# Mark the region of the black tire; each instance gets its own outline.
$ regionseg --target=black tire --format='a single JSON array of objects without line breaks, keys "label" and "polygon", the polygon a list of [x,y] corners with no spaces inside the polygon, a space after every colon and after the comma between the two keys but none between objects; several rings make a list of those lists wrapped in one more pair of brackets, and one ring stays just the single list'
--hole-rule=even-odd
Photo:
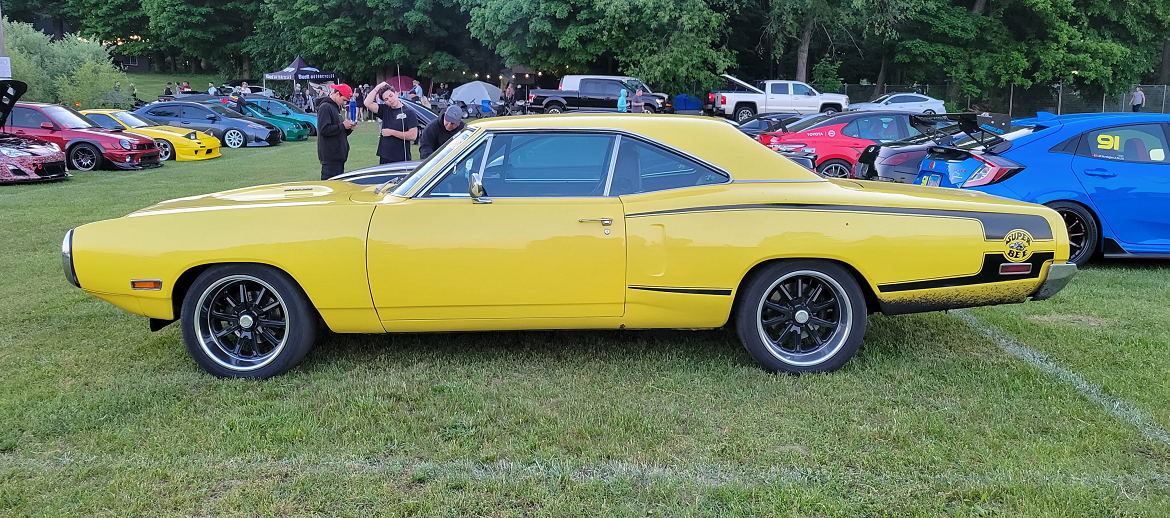
[{"label": "black tire", "polygon": [[317,135],[316,125],[310,123],[309,126],[309,136],[312,137],[318,136]]},{"label": "black tire", "polygon": [[210,267],[197,278],[184,297],[180,319],[184,341],[191,356],[202,369],[216,377],[263,379],[283,374],[300,363],[313,345],[317,332],[318,316],[304,292],[287,274],[271,267],[253,264],[227,264]]},{"label": "black tire", "polygon": [[558,103],[551,103],[545,107],[544,112],[546,114],[559,114],[564,112],[564,107]]},{"label": "black tire", "polygon": [[749,105],[742,105],[736,107],[734,117],[736,122],[742,123],[744,121],[756,115],[756,109]]},{"label": "black tire", "polygon": [[1096,253],[1101,239],[1100,229],[1096,219],[1088,208],[1076,202],[1058,201],[1045,204],[1050,208],[1057,211],[1064,220],[1069,237],[1070,251],[1069,262],[1075,263],[1078,267],[1082,267],[1090,261]]},{"label": "black tire", "polygon": [[849,178],[853,166],[846,161],[839,159],[831,159],[823,162],[817,166],[816,171],[820,176],[828,178]]},{"label": "black tire", "polygon": [[86,143],[79,143],[72,147],[68,152],[69,164],[70,168],[77,171],[92,171],[98,169],[101,165],[103,158],[102,153],[93,145]]},{"label": "black tire", "polygon": [[937,113],[935,111],[931,109],[928,109],[923,112],[926,115],[933,115]]},{"label": "black tire", "polygon": [[840,368],[855,355],[865,334],[867,310],[864,294],[854,277],[838,264],[819,260],[791,260],[776,263],[762,269],[746,282],[736,310],[736,330],[746,350],[766,371],[796,374],[834,371]]},{"label": "black tire", "polygon": [[159,161],[166,161],[175,159],[174,149],[172,144],[168,141],[164,139],[156,139],[156,146],[159,152]]},{"label": "black tire", "polygon": [[246,146],[247,141],[247,136],[240,130],[232,128],[225,131],[221,139],[222,143],[229,148],[236,149]]},{"label": "black tire", "polygon": [[840,107],[833,105],[822,106],[820,113],[827,115],[838,113],[840,111]]}]

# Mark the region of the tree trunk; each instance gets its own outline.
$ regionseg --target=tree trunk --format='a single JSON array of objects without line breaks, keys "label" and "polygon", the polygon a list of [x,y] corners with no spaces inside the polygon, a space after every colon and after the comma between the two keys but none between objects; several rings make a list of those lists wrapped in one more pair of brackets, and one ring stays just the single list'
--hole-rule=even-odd
[{"label": "tree trunk", "polygon": [[60,17],[54,17],[52,20],[52,28],[54,33],[52,38],[54,41],[63,39],[65,33],[64,24],[64,20]]},{"label": "tree trunk", "polygon": [[814,18],[809,18],[806,23],[801,36],[797,57],[796,74],[795,80],[803,82],[808,82],[808,57],[811,40],[816,21]]},{"label": "tree trunk", "polygon": [[976,0],[971,12],[975,14],[982,15],[986,8],[988,0]]},{"label": "tree trunk", "polygon": [[1159,83],[1164,85],[1170,83],[1170,38],[1166,38],[1164,42],[1162,54],[1161,67],[1159,78]]},{"label": "tree trunk", "polygon": [[886,55],[882,55],[880,69],[875,84],[874,97],[879,96],[883,90],[887,80],[887,63],[888,59]]},{"label": "tree trunk", "polygon": [[251,79],[250,72],[250,56],[244,54],[241,59],[242,79]]}]

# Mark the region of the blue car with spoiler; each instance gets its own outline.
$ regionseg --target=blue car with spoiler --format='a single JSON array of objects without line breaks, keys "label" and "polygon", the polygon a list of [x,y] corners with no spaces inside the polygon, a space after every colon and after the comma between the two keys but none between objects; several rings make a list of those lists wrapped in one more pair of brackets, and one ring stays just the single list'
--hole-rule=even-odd
[{"label": "blue car with spoiler", "polygon": [[999,131],[983,133],[988,136],[976,145],[933,146],[921,164],[916,184],[976,190],[1008,198],[1046,205],[1063,215],[1070,239],[1070,261],[1082,266],[1094,256],[1119,257],[1170,258],[1170,115],[1133,113],[1082,114],[1058,116],[1041,111],[1035,118],[989,123]]}]

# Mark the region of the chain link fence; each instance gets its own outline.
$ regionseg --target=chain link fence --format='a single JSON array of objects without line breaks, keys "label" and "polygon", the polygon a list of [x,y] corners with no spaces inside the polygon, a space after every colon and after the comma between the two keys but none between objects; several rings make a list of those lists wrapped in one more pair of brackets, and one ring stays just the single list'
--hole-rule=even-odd
[{"label": "chain link fence", "polygon": [[[917,93],[943,100],[949,112],[961,112],[976,109],[1008,114],[1015,118],[1031,117],[1042,111],[1060,114],[1132,111],[1133,88],[1128,92],[1113,95],[1099,91],[1084,90],[1074,86],[1055,83],[1024,88],[1013,85],[994,91],[986,92],[981,96],[972,96],[962,92],[955,84],[942,84],[886,85],[879,90],[875,85],[853,84],[843,84],[838,88],[826,88],[822,85],[812,85],[820,91],[840,93],[848,96],[851,103],[866,102],[886,94],[897,93]],[[1169,106],[1170,85],[1134,85],[1141,88],[1146,100],[1140,111],[1154,113],[1167,113]]]}]

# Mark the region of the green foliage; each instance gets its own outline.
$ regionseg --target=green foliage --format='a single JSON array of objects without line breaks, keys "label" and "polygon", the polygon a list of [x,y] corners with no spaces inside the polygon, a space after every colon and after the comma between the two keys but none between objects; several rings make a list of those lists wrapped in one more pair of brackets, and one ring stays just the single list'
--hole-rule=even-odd
[{"label": "green foliage", "polygon": [[826,92],[835,92],[839,91],[842,85],[843,81],[839,74],[841,62],[826,56],[815,64],[812,70],[812,82],[817,85]]},{"label": "green foliage", "polygon": [[29,24],[9,21],[4,19],[4,36],[6,48],[13,62],[13,78],[29,83],[29,90],[24,99],[31,101],[53,102],[57,100],[59,94],[60,78],[73,76],[86,63],[110,63],[109,54],[105,47],[95,42],[83,41],[71,36],[55,41]]},{"label": "green foliage", "polygon": [[72,74],[60,77],[56,80],[59,100],[63,104],[81,109],[100,108],[119,106],[126,107],[130,92],[114,91],[115,84],[120,82],[124,87],[128,83],[126,74],[115,68],[108,62],[95,62],[91,61],[85,63]]}]

